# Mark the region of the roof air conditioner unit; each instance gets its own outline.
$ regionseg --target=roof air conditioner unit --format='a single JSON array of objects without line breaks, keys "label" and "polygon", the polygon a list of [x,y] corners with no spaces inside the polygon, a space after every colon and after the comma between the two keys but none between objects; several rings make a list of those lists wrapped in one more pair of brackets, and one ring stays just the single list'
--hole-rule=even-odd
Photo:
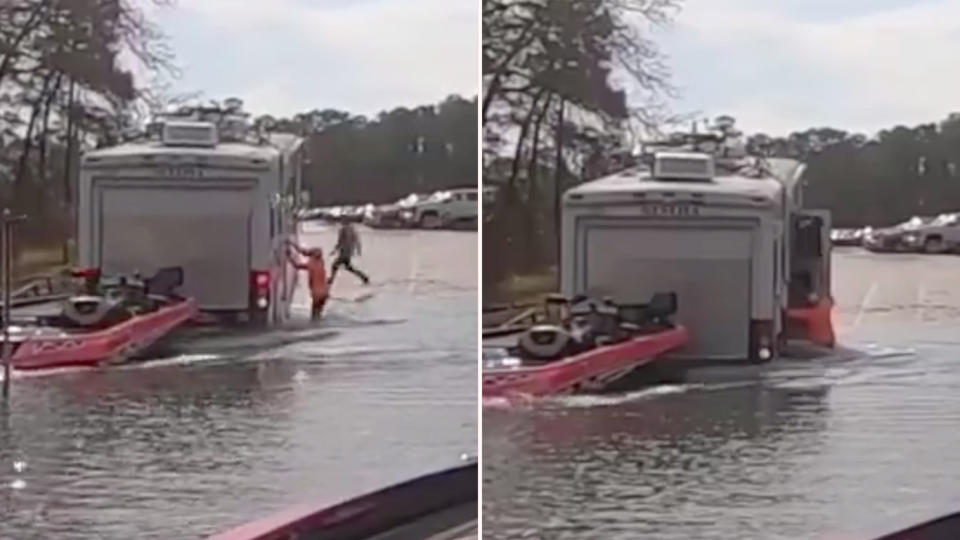
[{"label": "roof air conditioner unit", "polygon": [[712,181],[715,175],[715,166],[713,157],[707,154],[697,153],[659,152],[654,155],[653,178],[660,180],[707,182]]},{"label": "roof air conditioner unit", "polygon": [[169,121],[164,124],[162,134],[162,144],[171,146],[215,147],[218,143],[219,138],[217,128],[215,124],[208,122]]}]

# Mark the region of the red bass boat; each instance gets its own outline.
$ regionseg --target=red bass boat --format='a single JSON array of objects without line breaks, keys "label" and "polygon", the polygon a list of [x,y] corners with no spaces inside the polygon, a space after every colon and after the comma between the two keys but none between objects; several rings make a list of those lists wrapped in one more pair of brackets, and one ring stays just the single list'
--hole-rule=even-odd
[{"label": "red bass boat", "polygon": [[13,312],[10,323],[10,342],[13,346],[12,367],[19,370],[34,370],[74,366],[93,366],[124,362],[141,353],[160,339],[196,316],[198,308],[193,300],[177,296],[173,291],[183,283],[183,273],[181,268],[167,268],[159,271],[154,277],[144,281],[131,277],[121,276],[108,280],[96,275],[77,276],[86,278],[83,294],[69,296],[60,301],[32,308],[28,314]]},{"label": "red bass boat", "polygon": [[209,537],[208,540],[372,540],[465,540],[478,538],[478,470],[476,461],[468,464],[424,476],[334,505],[304,506]]},{"label": "red bass boat", "polygon": [[482,390],[484,397],[540,396],[590,390],[598,390],[638,368],[686,344],[689,332],[683,327],[675,324],[669,319],[677,310],[676,293],[655,294],[648,304],[618,305],[607,299],[598,303],[579,297],[569,301],[555,294],[547,299],[543,317],[532,316],[535,324],[521,325],[516,318],[506,324],[484,330]]}]

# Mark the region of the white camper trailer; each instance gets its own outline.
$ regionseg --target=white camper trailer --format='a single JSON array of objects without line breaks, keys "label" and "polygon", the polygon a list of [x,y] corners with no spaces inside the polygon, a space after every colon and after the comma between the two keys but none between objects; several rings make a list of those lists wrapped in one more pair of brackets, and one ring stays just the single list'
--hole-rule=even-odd
[{"label": "white camper trailer", "polygon": [[767,361],[775,356],[786,337],[787,309],[812,305],[829,296],[829,213],[801,210],[799,189],[804,165],[791,159],[754,159],[731,150],[721,135],[691,135],[649,151],[645,164],[579,186],[565,193],[562,210],[561,283],[565,295],[609,296],[621,302],[642,302],[657,291],[673,290],[680,297],[677,321],[690,329],[690,343],[677,356],[701,360],[738,360]]},{"label": "white camper trailer", "polygon": [[242,112],[213,109],[191,109],[156,124],[159,137],[93,151],[83,157],[78,190],[78,252],[81,266],[108,274],[136,272],[149,276],[161,267],[182,266],[186,275],[182,293],[195,298],[201,310],[233,320],[267,324],[287,319],[297,274],[286,262],[284,241],[296,239],[295,211],[306,202],[301,191],[302,139],[291,135],[264,136],[248,133]]}]

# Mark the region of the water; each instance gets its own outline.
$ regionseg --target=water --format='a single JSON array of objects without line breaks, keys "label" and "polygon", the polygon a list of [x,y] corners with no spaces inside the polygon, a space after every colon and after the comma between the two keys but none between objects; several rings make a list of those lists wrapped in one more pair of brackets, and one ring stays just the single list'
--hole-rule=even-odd
[{"label": "water", "polygon": [[960,294],[955,285],[960,257],[881,257],[854,252],[835,256],[834,287],[839,305],[836,321],[845,347],[828,358],[786,360],[762,367],[712,368],[690,373],[681,384],[640,390],[629,394],[558,398],[515,408],[496,403],[484,408],[483,528],[485,538],[614,539],[791,539],[868,538],[960,508],[960,338],[957,333]]},{"label": "water", "polygon": [[[343,272],[335,286],[327,317],[318,328],[302,322],[268,333],[191,334],[162,358],[144,365],[106,371],[63,371],[48,375],[21,375],[12,380],[13,398],[0,433],[0,538],[142,539],[199,538],[302,502],[330,502],[458,463],[462,453],[475,454],[477,427],[476,400],[476,235],[468,233],[368,232],[363,235],[365,253],[356,263],[376,279],[371,299],[352,302],[362,292],[353,276]],[[330,230],[318,229],[308,233],[308,242],[329,247],[334,240]],[[305,292],[297,297],[297,317],[309,316]]]}]

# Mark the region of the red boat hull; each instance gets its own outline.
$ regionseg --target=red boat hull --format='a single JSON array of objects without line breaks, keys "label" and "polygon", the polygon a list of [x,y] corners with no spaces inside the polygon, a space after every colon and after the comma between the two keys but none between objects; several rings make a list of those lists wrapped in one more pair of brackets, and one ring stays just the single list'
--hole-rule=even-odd
[{"label": "red boat hull", "polygon": [[561,360],[538,366],[511,368],[485,369],[483,373],[483,398],[522,396],[539,396],[565,393],[573,390],[579,385],[592,379],[634,368],[649,363],[664,354],[680,348],[687,343],[689,336],[685,327],[679,326],[659,333],[641,336],[617,344],[604,346]]},{"label": "red boat hull", "polygon": [[160,308],[153,312],[136,316],[120,324],[103,330],[84,333],[45,335],[27,338],[17,346],[12,358],[13,368],[20,370],[36,370],[63,367],[95,366],[108,362],[118,362],[124,360],[151,345],[177,327],[187,322],[197,314],[197,307],[194,300],[186,299]]}]

